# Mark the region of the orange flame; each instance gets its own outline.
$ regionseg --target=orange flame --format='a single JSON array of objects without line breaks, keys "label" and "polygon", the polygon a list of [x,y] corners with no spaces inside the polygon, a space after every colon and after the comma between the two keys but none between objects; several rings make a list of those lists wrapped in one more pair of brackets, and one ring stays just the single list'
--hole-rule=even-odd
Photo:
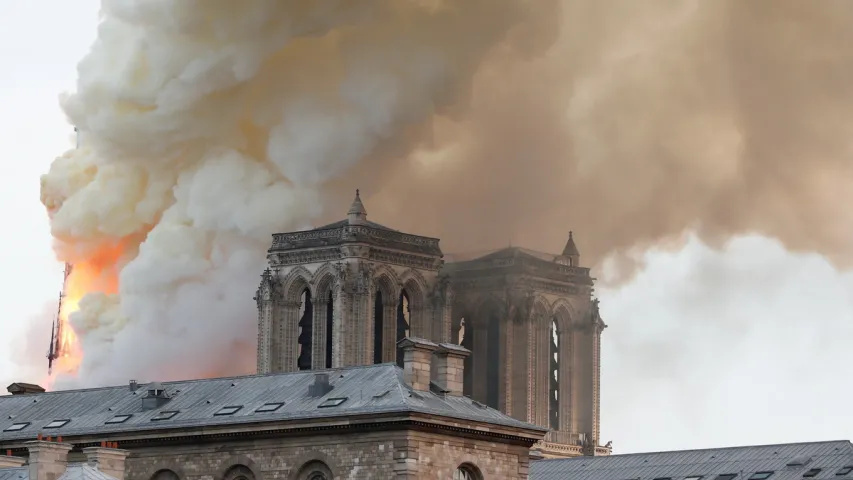
[{"label": "orange flame", "polygon": [[122,242],[109,248],[102,248],[95,257],[86,260],[74,262],[70,273],[65,280],[63,288],[63,297],[58,320],[60,324],[58,343],[60,355],[56,360],[53,369],[53,373],[47,383],[51,386],[57,375],[68,375],[75,376],[83,359],[84,353],[76,333],[70,321],[71,315],[80,309],[80,302],[87,293],[98,292],[109,294],[117,293],[117,284],[116,267],[125,247]]}]

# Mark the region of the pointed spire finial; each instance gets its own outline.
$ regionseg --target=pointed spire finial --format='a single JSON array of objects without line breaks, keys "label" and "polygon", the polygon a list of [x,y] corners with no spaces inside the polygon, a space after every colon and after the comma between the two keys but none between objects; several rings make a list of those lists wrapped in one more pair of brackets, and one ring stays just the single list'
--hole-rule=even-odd
[{"label": "pointed spire finial", "polygon": [[360,224],[366,222],[367,213],[365,208],[360,198],[360,190],[356,188],[356,195],[350,208],[348,212],[348,224]]},{"label": "pointed spire finial", "polygon": [[568,240],[562,253],[562,256],[567,257],[573,260],[572,262],[573,266],[577,266],[580,254],[578,249],[573,239],[573,233],[574,232],[570,231]]}]

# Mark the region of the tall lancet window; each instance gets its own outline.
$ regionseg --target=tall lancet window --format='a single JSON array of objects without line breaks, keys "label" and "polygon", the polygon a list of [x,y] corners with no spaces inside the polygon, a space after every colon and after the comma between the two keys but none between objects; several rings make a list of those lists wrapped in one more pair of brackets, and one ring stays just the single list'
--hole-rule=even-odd
[{"label": "tall lancet window", "polygon": [[373,321],[373,337],[374,343],[373,358],[374,364],[378,364],[383,363],[383,334],[384,330],[383,325],[383,310],[384,312],[383,298],[381,292],[378,289],[375,295]]},{"label": "tall lancet window", "polygon": [[[410,326],[410,306],[408,293],[403,289],[399,298],[397,310],[396,339],[397,342],[409,336]],[[403,367],[404,356],[402,348],[397,348],[397,352],[396,359],[398,366]]]},{"label": "tall lancet window", "polygon": [[327,295],[326,310],[326,349],[325,368],[332,368],[333,349],[334,347],[333,339],[334,317],[334,312],[333,295],[330,289]]},{"label": "tall lancet window", "polygon": [[302,293],[300,309],[301,316],[298,325],[300,331],[298,341],[300,347],[300,351],[297,364],[299,370],[310,370],[312,366],[313,310],[310,291],[306,288]]},{"label": "tall lancet window", "polygon": [[558,430],[560,421],[559,412],[559,371],[560,367],[559,348],[559,333],[556,321],[552,319],[549,340],[549,400],[549,427],[553,430]]}]

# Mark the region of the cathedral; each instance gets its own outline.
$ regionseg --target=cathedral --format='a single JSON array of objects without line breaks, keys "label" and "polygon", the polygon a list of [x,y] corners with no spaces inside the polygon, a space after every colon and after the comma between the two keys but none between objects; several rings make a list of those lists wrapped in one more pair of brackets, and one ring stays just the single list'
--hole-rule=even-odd
[{"label": "cathedral", "polygon": [[[549,429],[544,439],[535,448],[545,456],[608,455],[611,449],[599,442],[600,334],[606,326],[600,317],[589,269],[580,266],[580,254],[571,232],[561,253],[554,255],[513,246],[473,258],[444,256],[437,239],[397,231],[369,220],[358,191],[345,219],[313,230],[275,234],[256,297],[259,317],[257,370],[259,374],[394,363],[403,366],[402,339],[420,338],[439,343],[460,345],[473,353],[465,359],[462,389],[465,395],[518,420]],[[433,377],[441,370],[433,358]]]}]

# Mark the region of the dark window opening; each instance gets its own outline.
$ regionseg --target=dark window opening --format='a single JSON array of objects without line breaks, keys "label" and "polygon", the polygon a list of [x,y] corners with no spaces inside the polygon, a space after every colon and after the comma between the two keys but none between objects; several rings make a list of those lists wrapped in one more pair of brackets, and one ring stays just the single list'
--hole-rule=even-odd
[{"label": "dark window opening", "polygon": [[374,343],[373,358],[374,364],[378,364],[383,363],[383,313],[384,309],[381,291],[377,291],[375,296],[374,307],[374,312],[373,337]]},{"label": "dark window opening", "polygon": [[721,474],[716,477],[716,480],[732,480],[737,477],[737,474]]},{"label": "dark window opening", "polygon": [[178,411],[164,411],[159,413],[150,420],[153,421],[159,421],[171,419],[179,413]]},{"label": "dark window opening", "polygon": [[[410,300],[408,294],[405,290],[402,290],[398,300],[396,330],[396,343],[409,336],[410,326]],[[397,348],[396,361],[398,366],[403,367],[404,357],[403,348]]]},{"label": "dark window opening", "polygon": [[68,419],[64,419],[62,420],[55,420],[44,426],[43,428],[48,429],[55,429],[60,428],[64,426],[70,422],[70,420]]},{"label": "dark window opening", "polygon": [[805,478],[812,478],[816,476],[820,473],[822,469],[818,468],[812,468],[803,474],[804,479]]},{"label": "dark window opening", "polygon": [[850,474],[853,470],[853,466],[846,466],[841,468],[837,473],[836,471],[836,476],[844,476]]},{"label": "dark window opening", "polygon": [[240,406],[226,406],[221,409],[215,413],[214,412],[214,416],[223,416],[232,415],[236,413],[244,407]]},{"label": "dark window opening", "polygon": [[129,414],[125,414],[123,415],[117,415],[106,421],[105,424],[120,424],[125,422],[133,416]]},{"label": "dark window opening", "polygon": [[312,366],[312,350],[313,328],[313,308],[310,291],[306,287],[302,295],[302,301],[301,306],[302,310],[302,314],[298,324],[300,331],[298,341],[300,347],[300,351],[297,363],[298,370],[310,370]]},{"label": "dark window opening", "polygon": [[333,348],[334,309],[332,291],[329,289],[326,308],[326,353],[325,364],[326,368],[332,368]]},{"label": "dark window opening", "polygon": [[254,413],[264,413],[275,412],[285,404],[282,402],[278,402],[276,403],[267,403],[256,409]]},{"label": "dark window opening", "polygon": [[765,480],[771,477],[774,473],[773,471],[762,471],[754,473],[749,477],[749,480]]},{"label": "dark window opening", "polygon": [[658,477],[653,480],[672,480],[672,477]]},{"label": "dark window opening", "polygon": [[[463,361],[463,394],[470,397],[472,395],[473,385],[473,355],[467,355]],[[460,322],[463,330],[461,336],[461,345],[468,350],[473,352],[474,344],[474,330],[472,326],[468,324],[467,318],[462,318]]]},{"label": "dark window opening", "polygon": [[552,319],[549,338],[549,407],[549,427],[553,430],[558,430],[560,421],[559,408],[559,372],[560,368],[559,349],[559,336],[556,321]]},{"label": "dark window opening", "polygon": [[321,403],[317,408],[324,408],[335,407],[339,406],[345,402],[349,397],[339,397],[337,398],[330,398]]},{"label": "dark window opening", "polygon": [[486,404],[491,407],[497,409],[499,408],[500,358],[500,331],[499,318],[490,314],[487,330],[487,335],[486,346],[487,350],[486,377]]}]

